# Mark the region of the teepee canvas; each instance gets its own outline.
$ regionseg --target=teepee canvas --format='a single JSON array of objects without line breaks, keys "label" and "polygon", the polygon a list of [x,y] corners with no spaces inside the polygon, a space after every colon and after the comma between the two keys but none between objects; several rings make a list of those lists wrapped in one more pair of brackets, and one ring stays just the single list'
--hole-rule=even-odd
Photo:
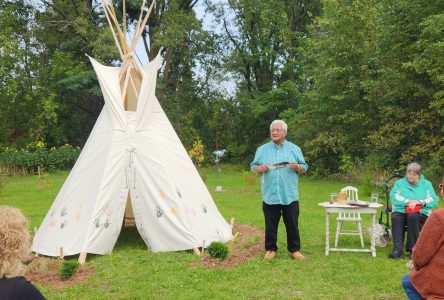
[{"label": "teepee canvas", "polygon": [[[157,72],[161,66],[161,54],[143,67],[138,66],[132,53],[134,48],[124,43],[120,48],[123,62],[122,67],[111,67],[103,65],[91,58],[91,62],[97,75],[105,101],[104,107],[78,159],[33,239],[32,252],[50,256],[59,256],[62,248],[64,255],[84,254],[88,253],[103,254],[111,252],[120,232],[125,211],[133,214],[138,231],[149,248],[154,252],[193,249],[215,241],[227,242],[232,239],[232,228],[221,215],[214,203],[211,196],[155,96]],[[111,7],[103,5],[109,19],[115,18]],[[143,27],[146,17],[139,27]],[[136,28],[135,39],[138,33]]]}]

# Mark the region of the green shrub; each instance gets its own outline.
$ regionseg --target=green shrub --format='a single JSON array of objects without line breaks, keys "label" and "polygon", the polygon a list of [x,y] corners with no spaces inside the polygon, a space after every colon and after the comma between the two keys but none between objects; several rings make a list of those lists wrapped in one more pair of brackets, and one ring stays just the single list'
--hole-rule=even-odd
[{"label": "green shrub", "polygon": [[208,252],[210,256],[216,258],[220,260],[224,260],[229,254],[229,250],[228,246],[223,243],[219,242],[212,242],[207,249]]},{"label": "green shrub", "polygon": [[80,153],[80,148],[66,144],[57,148],[55,147],[50,149],[44,148],[44,143],[41,147],[29,147],[25,149],[10,149],[6,148],[4,151],[0,152],[0,167],[6,171],[9,175],[17,175],[36,174],[39,168],[49,171],[70,169],[74,164]]},{"label": "green shrub", "polygon": [[79,266],[79,265],[78,261],[74,260],[70,260],[68,261],[64,261],[61,266],[60,265],[59,271],[61,278],[65,280],[70,278],[74,275],[77,270]]}]

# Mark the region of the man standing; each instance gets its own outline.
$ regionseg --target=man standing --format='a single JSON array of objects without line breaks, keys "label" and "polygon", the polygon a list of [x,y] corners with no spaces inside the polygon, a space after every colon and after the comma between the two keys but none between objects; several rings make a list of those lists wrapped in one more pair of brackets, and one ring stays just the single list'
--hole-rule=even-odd
[{"label": "man standing", "polygon": [[262,181],[263,210],[265,222],[265,246],[266,252],[264,258],[268,260],[274,258],[278,249],[277,244],[277,235],[279,222],[282,214],[286,228],[287,236],[287,248],[293,258],[299,260],[304,260],[305,258],[300,252],[300,240],[298,227],[299,207],[298,175],[306,172],[308,166],[304,159],[301,149],[296,145],[286,140],[287,130],[287,124],[281,120],[274,120],[270,126],[270,133],[271,141],[259,147],[256,152],[255,157],[250,166],[253,172],[262,174]]}]

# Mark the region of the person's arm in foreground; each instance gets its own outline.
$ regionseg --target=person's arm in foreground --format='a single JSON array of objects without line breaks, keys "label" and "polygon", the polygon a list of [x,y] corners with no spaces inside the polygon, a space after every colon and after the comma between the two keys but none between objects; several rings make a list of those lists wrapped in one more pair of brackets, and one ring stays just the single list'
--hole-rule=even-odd
[{"label": "person's arm in foreground", "polygon": [[444,225],[441,219],[436,215],[432,213],[426,222],[412,251],[413,255],[413,263],[416,270],[418,270],[426,266],[441,247],[444,242]]}]

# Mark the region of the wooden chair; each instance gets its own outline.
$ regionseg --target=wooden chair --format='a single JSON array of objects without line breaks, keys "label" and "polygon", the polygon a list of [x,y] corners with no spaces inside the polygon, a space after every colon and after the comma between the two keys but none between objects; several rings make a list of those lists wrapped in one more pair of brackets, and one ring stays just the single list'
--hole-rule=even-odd
[{"label": "wooden chair", "polygon": [[[339,216],[335,219],[337,220],[337,224],[335,240],[335,246],[336,248],[338,243],[339,235],[359,235],[362,248],[364,247],[363,235],[362,230],[361,221],[362,221],[360,213],[349,212],[345,213],[339,213]],[[342,187],[341,192],[347,192],[347,201],[352,200],[358,200],[358,189],[351,186],[347,186],[343,188]],[[355,222],[357,226],[357,230],[342,230],[342,222]]]}]

